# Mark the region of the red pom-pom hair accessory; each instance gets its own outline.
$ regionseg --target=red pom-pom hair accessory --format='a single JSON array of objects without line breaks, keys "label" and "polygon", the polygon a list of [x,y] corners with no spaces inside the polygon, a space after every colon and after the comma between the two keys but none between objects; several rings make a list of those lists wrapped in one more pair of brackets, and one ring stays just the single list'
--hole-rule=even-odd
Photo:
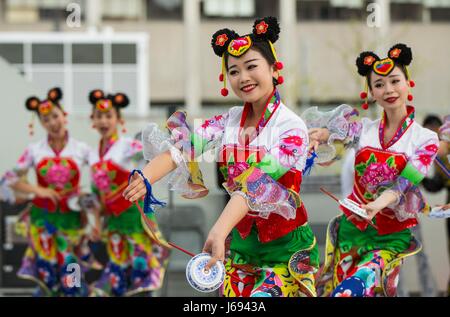
[{"label": "red pom-pom hair accessory", "polygon": [[[268,41],[269,45],[276,62],[275,61],[274,67],[275,65],[276,70],[281,71],[284,67],[283,63],[278,60],[275,48],[273,44],[269,39]],[[279,84],[283,84],[284,82],[284,77],[280,75],[279,75],[277,79],[277,83]]]},{"label": "red pom-pom hair accessory", "polygon": [[35,115],[33,112],[31,118],[29,125],[28,123],[28,132],[30,137],[34,135],[34,121]]},{"label": "red pom-pom hair accessory", "polygon": [[28,126],[28,132],[30,136],[33,136],[34,134],[34,122],[37,111],[38,113],[39,106],[41,102],[38,98],[33,96],[33,97],[28,98],[25,103],[27,109],[32,112],[31,118],[29,123]]},{"label": "red pom-pom hair accessory", "polygon": [[229,29],[221,29],[214,33],[212,37],[211,44],[214,52],[217,56],[221,58],[221,72],[219,76],[219,81],[223,82],[223,87],[221,90],[221,95],[225,97],[228,95],[228,90],[226,87],[226,67],[225,63],[226,53],[229,45],[232,40],[240,36],[236,33]]},{"label": "red pom-pom hair accessory", "polygon": [[125,126],[125,121],[123,118],[121,121],[120,119],[120,123],[122,127],[121,133],[122,132],[124,134],[128,133],[127,132],[127,130]]},{"label": "red pom-pom hair accessory", "polygon": [[[410,74],[406,65],[404,65],[404,67],[406,74],[407,80],[409,83],[410,88],[414,88],[415,86],[415,82],[412,80],[411,79]],[[413,100],[413,96],[410,92],[407,97],[408,102]]]},{"label": "red pom-pom hair accessory", "polygon": [[366,52],[362,52],[356,60],[356,64],[359,75],[364,76],[365,83],[364,90],[360,94],[360,99],[364,101],[361,106],[366,111],[369,107],[368,99],[369,81],[368,74],[372,71],[374,66],[379,59],[377,55],[372,52],[364,51]]},{"label": "red pom-pom hair accessory", "polygon": [[368,80],[366,77],[365,82],[365,89],[360,94],[360,98],[365,101],[361,104],[362,109],[367,110],[369,106],[368,101]]},{"label": "red pom-pom hair accessory", "polygon": [[225,53],[223,53],[222,56],[221,60],[222,60],[221,70],[221,74],[219,76],[219,81],[222,81],[223,83],[223,87],[221,90],[221,94],[224,98],[225,97],[228,95],[228,90],[226,87],[226,74],[225,57]]}]

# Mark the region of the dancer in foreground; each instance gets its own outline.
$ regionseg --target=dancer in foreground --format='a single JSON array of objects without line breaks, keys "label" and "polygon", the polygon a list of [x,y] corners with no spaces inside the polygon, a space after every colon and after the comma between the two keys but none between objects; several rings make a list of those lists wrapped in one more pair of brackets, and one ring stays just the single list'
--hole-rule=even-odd
[{"label": "dancer in foreground", "polygon": [[[242,36],[229,29],[219,29],[212,37],[213,51],[222,59],[222,72],[219,79],[225,84],[221,92],[224,97],[228,94],[226,76],[234,93],[244,102],[243,106],[233,107],[228,112],[212,117],[192,130],[186,121],[186,113],[176,112],[169,118],[167,125],[171,132],[171,140],[155,137],[158,133],[155,126],[150,126],[144,133],[144,153],[153,158],[142,173],[152,185],[170,172],[175,170],[171,177],[172,186],[181,190],[185,197],[196,198],[207,194],[195,159],[210,149],[215,148],[219,151],[218,158],[226,181],[223,185],[231,197],[223,211],[209,233],[203,251],[213,255],[208,267],[219,261],[225,261],[226,276],[221,292],[224,296],[316,296],[314,285],[314,275],[320,262],[314,235],[307,221],[307,214],[299,194],[307,155],[308,139],[307,130],[303,120],[283,104],[276,86],[284,82],[280,72],[283,66],[277,59],[273,43],[278,39],[280,30],[277,20],[272,17],[255,20],[252,33]],[[148,193],[141,177],[136,176],[124,192],[124,197],[132,202]],[[230,242],[228,251],[225,241]],[[226,239],[230,234],[231,242]]]}]

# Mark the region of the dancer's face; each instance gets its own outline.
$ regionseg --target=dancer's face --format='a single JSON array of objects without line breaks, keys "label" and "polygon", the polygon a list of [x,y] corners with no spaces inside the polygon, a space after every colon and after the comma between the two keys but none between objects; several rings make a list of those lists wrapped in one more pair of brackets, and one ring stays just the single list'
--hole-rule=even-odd
[{"label": "dancer's face", "polygon": [[61,138],[65,136],[66,130],[66,124],[65,115],[63,111],[57,106],[53,106],[49,113],[44,115],[39,115],[40,122],[51,138]]},{"label": "dancer's face", "polygon": [[244,55],[238,58],[231,56],[228,57],[228,70],[227,72],[230,84],[235,95],[245,102],[254,103],[265,103],[268,97],[272,92],[274,88],[273,83],[273,78],[278,76],[274,66],[269,64],[267,61],[259,51],[250,48]]},{"label": "dancer's face", "polygon": [[116,133],[118,125],[120,121],[117,111],[114,107],[110,110],[105,112],[97,109],[94,110],[92,117],[93,124],[95,128],[100,134],[102,138],[110,138]]},{"label": "dancer's face", "polygon": [[395,66],[394,70],[387,76],[381,76],[373,72],[370,77],[371,88],[370,91],[373,97],[378,104],[386,110],[393,109],[400,107],[405,107],[409,90],[409,84],[406,79],[405,75],[399,67]]}]

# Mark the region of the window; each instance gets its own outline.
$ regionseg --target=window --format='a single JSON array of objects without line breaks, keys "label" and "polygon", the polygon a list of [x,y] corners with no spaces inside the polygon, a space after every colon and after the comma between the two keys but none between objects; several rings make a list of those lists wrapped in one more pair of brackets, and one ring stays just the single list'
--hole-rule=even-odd
[{"label": "window", "polygon": [[112,63],[115,64],[136,64],[136,45],[132,44],[112,44]]},{"label": "window", "polygon": [[72,44],[72,64],[102,64],[104,60],[103,59],[103,44]]},{"label": "window", "polygon": [[152,20],[157,20],[161,19],[170,20],[182,20],[183,16],[183,0],[146,0],[147,8],[146,12],[147,14],[147,19]]},{"label": "window", "polygon": [[12,64],[19,64],[23,63],[23,46],[22,44],[4,43],[0,43],[0,56],[8,62]]},{"label": "window", "polygon": [[21,33],[8,32],[0,34],[0,56],[20,70],[26,79],[30,81],[39,89],[39,93],[45,95],[50,87],[58,86],[62,88],[64,92],[63,105],[68,112],[88,113],[92,110],[87,98],[89,91],[96,88],[104,89],[107,93],[121,91],[128,94],[130,99],[130,106],[124,109],[125,113],[146,115],[149,103],[148,58],[144,55],[148,50],[148,35],[141,33],[128,33],[100,34],[93,36],[87,36],[81,33],[67,33],[59,32],[51,33],[31,32],[27,34]]},{"label": "window", "polygon": [[125,1],[121,0],[102,0],[102,7],[103,17],[106,19],[124,20],[125,19],[132,20],[136,20],[140,18],[145,16],[145,12],[143,9],[144,3],[140,0],[129,0]]},{"label": "window", "polygon": [[422,11],[423,9],[422,4],[414,3],[391,3],[391,19],[393,22],[402,21],[415,21],[422,22]]},{"label": "window", "polygon": [[63,44],[32,44],[32,63],[37,64],[62,64],[64,60],[63,51]]},{"label": "window", "polygon": [[436,22],[449,22],[450,20],[450,8],[430,8],[430,13],[431,21]]},{"label": "window", "polygon": [[4,14],[6,21],[14,23],[34,23],[40,20],[49,20],[63,22],[71,12],[66,11],[67,6],[72,3],[79,4],[81,9],[81,19],[84,20],[83,12],[84,12],[87,0],[0,0],[0,16],[3,14],[2,9],[5,11]]},{"label": "window", "polygon": [[274,16],[277,17],[279,16],[279,1],[283,1],[281,0],[255,0],[255,5],[256,17]]},{"label": "window", "polygon": [[357,0],[347,1],[341,0],[320,0],[316,1],[308,0],[300,0],[297,4],[297,16],[300,21],[327,20],[362,20],[364,15],[363,5],[364,5],[363,1]]},{"label": "window", "polygon": [[[202,13],[204,17],[210,18],[214,18],[218,17],[223,18],[251,18],[256,16],[255,0],[230,0],[226,1],[220,0],[202,0]],[[267,1],[259,1],[267,3]]]}]

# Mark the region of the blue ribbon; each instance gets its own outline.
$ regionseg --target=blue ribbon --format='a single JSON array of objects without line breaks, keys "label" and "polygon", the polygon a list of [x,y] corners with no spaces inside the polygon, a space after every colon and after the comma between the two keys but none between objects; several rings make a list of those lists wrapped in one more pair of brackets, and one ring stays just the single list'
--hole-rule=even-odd
[{"label": "blue ribbon", "polygon": [[450,178],[450,170],[448,169],[447,168],[445,164],[439,159],[441,158],[436,157],[435,160],[437,164],[442,170],[446,175],[446,176]]},{"label": "blue ribbon", "polygon": [[144,213],[148,214],[154,212],[152,205],[156,205],[164,207],[167,203],[158,200],[153,196],[152,191],[152,187],[150,183],[147,178],[143,175],[142,171],[136,169],[131,172],[129,176],[128,183],[130,183],[131,177],[136,173],[137,173],[142,177],[147,190],[144,199]]},{"label": "blue ribbon", "polygon": [[309,176],[310,173],[314,164],[314,161],[317,156],[317,155],[314,151],[310,153],[310,155],[307,159],[305,165],[305,167],[303,171],[303,175]]}]

